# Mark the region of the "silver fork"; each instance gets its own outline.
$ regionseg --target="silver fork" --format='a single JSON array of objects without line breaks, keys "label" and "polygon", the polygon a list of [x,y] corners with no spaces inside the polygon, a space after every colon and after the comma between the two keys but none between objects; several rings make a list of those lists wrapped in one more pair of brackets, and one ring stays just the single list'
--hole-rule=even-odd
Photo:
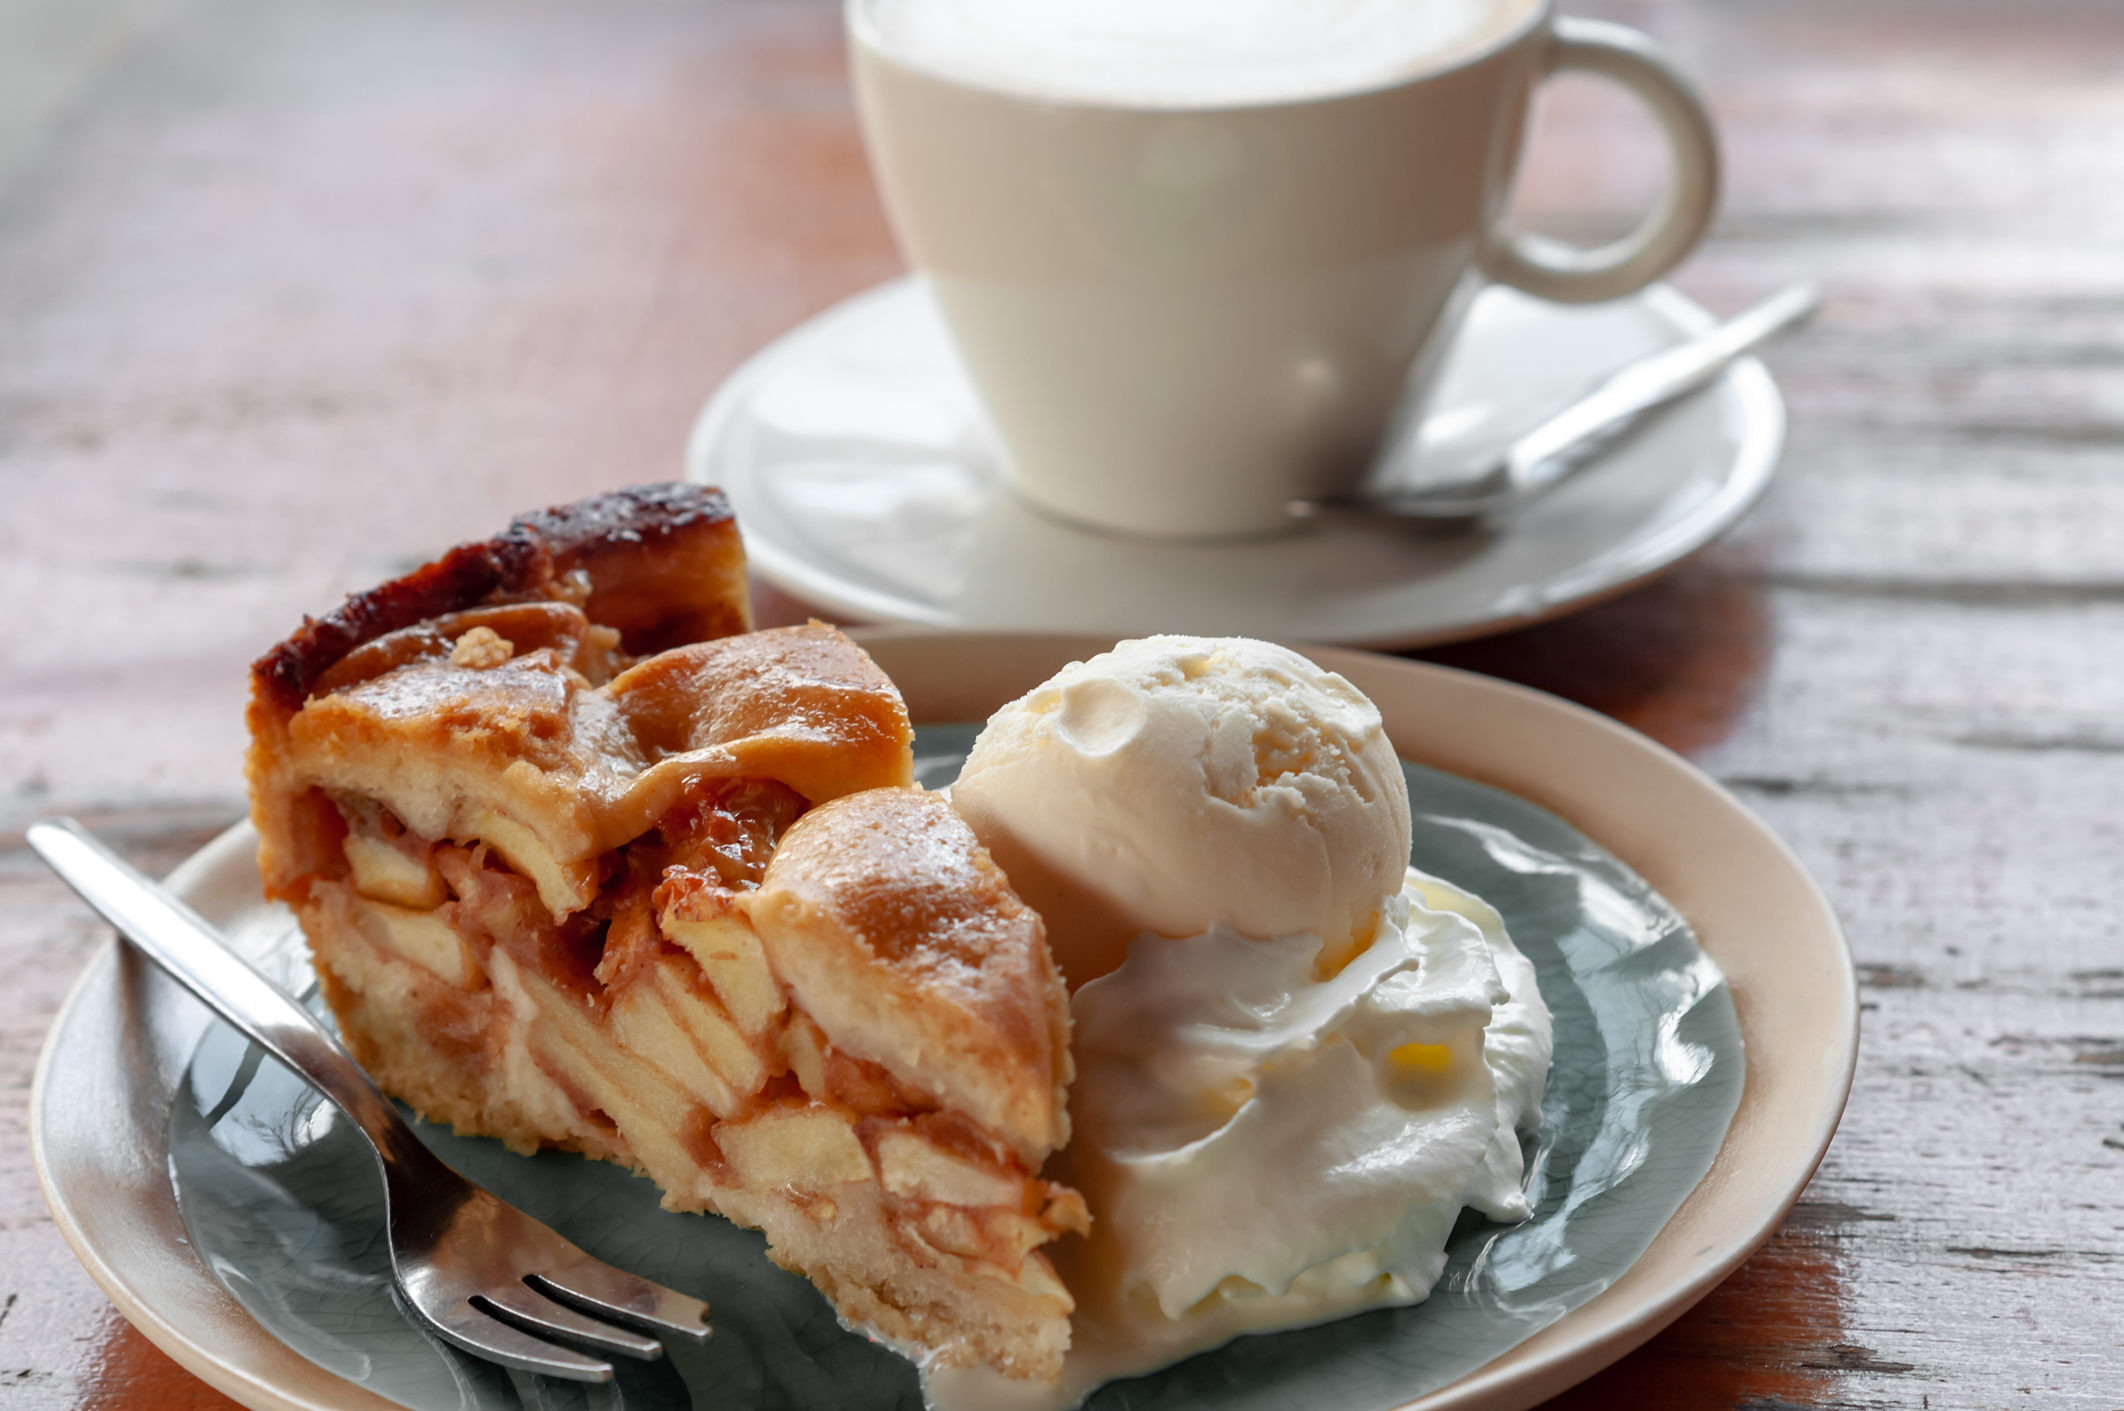
[{"label": "silver fork", "polygon": [[550,1341],[556,1339],[647,1360],[662,1356],[658,1335],[704,1342],[710,1335],[707,1303],[612,1268],[586,1254],[552,1230],[461,1177],[423,1144],[364,1070],[304,1007],[229,949],[209,923],[120,859],[70,817],[32,823],[26,839],[54,871],[146,955],[242,1032],[321,1091],[370,1139],[385,1178],[388,1242],[396,1281],[407,1302],[434,1334],[467,1352],[511,1368],[576,1381],[609,1381],[611,1363]]}]

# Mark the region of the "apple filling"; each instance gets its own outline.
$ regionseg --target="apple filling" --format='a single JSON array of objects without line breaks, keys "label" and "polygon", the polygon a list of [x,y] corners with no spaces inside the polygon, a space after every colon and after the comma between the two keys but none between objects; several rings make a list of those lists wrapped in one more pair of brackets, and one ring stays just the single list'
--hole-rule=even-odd
[{"label": "apple filling", "polygon": [[[1036,1180],[1010,1145],[900,1080],[882,1065],[839,1050],[811,1018],[792,1010],[740,900],[763,883],[778,839],[805,810],[804,799],[772,779],[702,780],[644,837],[574,869],[582,908],[556,919],[539,884],[518,867],[524,849],[419,837],[378,801],[340,793],[329,800],[344,827],[345,877],[313,879],[310,899],[351,923],[382,965],[414,966],[417,1028],[436,1049],[492,1087],[529,1086],[508,1096],[543,1119],[538,1140],[631,1162],[659,1181],[674,1209],[708,1209],[733,1191],[786,1192],[815,1221],[831,1222],[853,1183],[927,1253],[983,1263],[1029,1288],[1051,1293],[1052,1272],[1026,1256],[1059,1234],[1086,1228],[1083,1200],[1072,1190]],[[448,1113],[463,1128],[492,1126],[473,1114]],[[549,877],[562,870],[548,858],[531,865]]]}]

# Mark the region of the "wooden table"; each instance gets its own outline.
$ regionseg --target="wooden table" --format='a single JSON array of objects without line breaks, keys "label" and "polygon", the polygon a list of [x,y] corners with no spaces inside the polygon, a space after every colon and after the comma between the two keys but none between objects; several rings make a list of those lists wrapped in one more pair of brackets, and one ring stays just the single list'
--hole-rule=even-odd
[{"label": "wooden table", "polygon": [[[1803,855],[1846,921],[1864,985],[1865,1041],[1847,1119],[1819,1175],[1780,1233],[1732,1279],[1653,1343],[1553,1405],[1576,1408],[2124,1406],[2124,340],[2124,6],[2015,0],[1647,0],[1600,9],[1659,34],[1706,83],[1725,135],[1731,183],[1716,234],[1678,281],[1718,310],[1805,275],[1829,286],[1827,311],[1771,357],[1792,414],[1779,482],[1735,534],[1666,581],[1572,619],[1426,655],[1584,701],[1683,751],[1745,798]],[[161,869],[238,815],[243,667],[302,615],[531,505],[676,472],[688,421],[716,382],[768,337],[899,268],[857,143],[833,7],[823,3],[476,0],[16,0],[0,21],[49,45],[1,44],[0,435],[0,1351],[0,1401],[13,1408],[226,1406],[119,1320],[58,1239],[30,1177],[25,1131],[29,1075],[46,1024],[101,931],[21,849],[23,821],[73,811]],[[1555,229],[1604,230],[1650,187],[1650,132],[1590,84],[1548,103],[1524,201]],[[765,594],[770,621],[802,609]]]}]

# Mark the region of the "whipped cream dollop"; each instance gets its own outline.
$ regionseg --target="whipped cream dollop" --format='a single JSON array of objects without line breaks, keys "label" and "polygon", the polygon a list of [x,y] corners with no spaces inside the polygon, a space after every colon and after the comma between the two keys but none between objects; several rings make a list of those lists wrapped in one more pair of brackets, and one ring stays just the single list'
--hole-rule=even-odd
[{"label": "whipped cream dollop", "polygon": [[1369,1308],[1415,1304],[1427,1297],[1447,1264],[1446,1242],[1464,1206],[1504,1223],[1528,1218],[1520,1134],[1538,1127],[1553,1033],[1532,965],[1512,943],[1496,910],[1468,892],[1409,868],[1401,892],[1381,899],[1379,925],[1368,947],[1330,974],[1320,971],[1321,939],[1309,933],[1256,941],[1221,923],[1192,938],[1139,935],[1119,969],[1082,987],[1073,999],[1076,1133],[1058,1174],[1084,1191],[1096,1215],[1090,1238],[1056,1246],[1057,1269],[1079,1302],[1061,1385],[1037,1388],[980,1372],[931,1370],[925,1392],[938,1411],[1061,1411],[1107,1380],[1151,1371],[1249,1332],[1313,1325]]},{"label": "whipped cream dollop", "polygon": [[1444,1263],[1443,1239],[1465,1204],[1503,1222],[1527,1218],[1518,1129],[1535,1124],[1550,1045],[1549,1021],[1528,966],[1486,904],[1419,873],[1385,905],[1373,943],[1333,975],[1314,977],[1322,942],[1309,934],[1255,942],[1222,925],[1188,939],[1138,938],[1121,969],[1081,989],[1073,1004],[1079,1072],[1072,1101],[1082,1128],[1071,1166],[1100,1212],[1123,1299],[1150,1295],[1167,1320],[1277,1303],[1321,1311],[1343,1301],[1411,1303],[1426,1295]]}]

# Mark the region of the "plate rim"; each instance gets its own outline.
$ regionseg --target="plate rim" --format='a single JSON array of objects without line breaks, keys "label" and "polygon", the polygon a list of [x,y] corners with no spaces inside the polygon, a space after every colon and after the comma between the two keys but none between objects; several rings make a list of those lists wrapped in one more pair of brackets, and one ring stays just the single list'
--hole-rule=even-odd
[{"label": "plate rim", "polygon": [[[1680,909],[1729,978],[1749,1059],[1740,1102],[1712,1166],[1640,1258],[1605,1291],[1459,1381],[1405,1403],[1401,1411],[1522,1411],[1621,1358],[1660,1331],[1734,1270],[1775,1231],[1824,1157],[1849,1095],[1856,1062],[1859,1018],[1856,974],[1840,922],[1795,853],[1740,801],[1687,759],[1607,716],[1531,688],[1462,670],[1337,647],[1304,646],[1305,653],[1348,677],[1380,703],[1400,754],[1512,792],[1558,814],[1640,873]],[[57,1227],[91,1277],[149,1340],[216,1389],[261,1411],[381,1411],[396,1404],[312,1364],[259,1328],[195,1257],[177,1275],[192,1311],[256,1334],[233,1347],[207,1346],[138,1290],[74,1209],[70,1182],[53,1168],[53,1090],[61,1063],[104,1063],[94,1078],[126,1092],[127,1060],[116,1052],[69,1052],[95,1004],[127,998],[126,981],[191,1007],[203,1029],[205,1011],[112,938],[93,956],[62,1002],[40,1052],[30,1095],[29,1145],[38,1182]],[[914,717],[924,722],[986,718],[961,702],[1015,697],[1063,664],[1112,645],[1111,635],[954,632],[890,625],[853,633],[900,685]],[[1773,973],[1788,981],[1807,962],[1822,960],[1807,998],[1830,1042],[1809,1073],[1766,1066],[1782,1035],[1755,987]],[[1664,879],[1719,845],[1742,849],[1729,866],[1750,874],[1749,906],[1768,910],[1736,925],[1727,913],[1749,910]],[[167,1176],[135,1196],[124,1232],[136,1241],[159,1239],[157,1221],[182,1229]],[[216,837],[171,873],[173,884],[208,877],[218,858],[247,839],[247,820]],[[1645,814],[1677,801],[1695,808],[1712,827],[1705,838],[1650,826]],[[1663,1241],[1708,1221],[1719,1236],[1693,1252],[1660,1251]],[[167,1117],[149,1127],[154,1169],[167,1170]],[[1747,950],[1748,926],[1780,933],[1778,949]],[[1765,1126],[1778,1102],[1797,1109],[1800,1129]],[[1410,724],[1443,704],[1461,712],[1443,727]],[[1596,791],[1618,773],[1637,786],[1605,799]],[[1653,1287],[1638,1287],[1664,1262],[1678,1265]],[[1576,757],[1576,776],[1542,772]]]},{"label": "plate rim", "polygon": [[[1662,533],[1636,547],[1615,570],[1572,592],[1548,596],[1533,610],[1482,615],[1431,627],[1308,638],[1322,644],[1387,652],[1437,646],[1545,622],[1597,605],[1670,572],[1715,542],[1759,500],[1773,479],[1782,455],[1787,426],[1784,404],[1774,379],[1757,356],[1737,358],[1701,395],[1734,397],[1744,429],[1737,452],[1716,492]],[[717,386],[697,413],[686,438],[682,474],[691,483],[721,486],[706,470],[711,451],[756,384],[877,305],[922,289],[921,275],[909,272],[865,288],[819,311],[760,347]],[[782,544],[741,527],[750,563],[773,586],[821,609],[869,625],[999,631],[1011,629],[968,628],[947,612],[844,580]],[[1669,283],[1657,282],[1611,303],[1638,302],[1685,336],[1706,331],[1718,321],[1709,311]],[[1128,542],[1128,538],[1055,521],[1102,542]],[[1145,538],[1146,552],[1161,542]]]}]

